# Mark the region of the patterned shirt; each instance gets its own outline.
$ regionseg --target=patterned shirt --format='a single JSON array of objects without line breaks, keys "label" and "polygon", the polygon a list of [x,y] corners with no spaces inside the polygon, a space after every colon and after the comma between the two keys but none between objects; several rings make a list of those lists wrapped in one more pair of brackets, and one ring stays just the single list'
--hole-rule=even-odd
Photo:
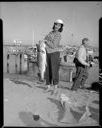
[{"label": "patterned shirt", "polygon": [[46,48],[48,53],[52,53],[58,51],[59,50],[58,46],[59,48],[60,39],[61,41],[61,36],[60,32],[56,31],[58,32],[52,31],[47,35],[45,35],[47,36],[43,39],[46,40]]}]

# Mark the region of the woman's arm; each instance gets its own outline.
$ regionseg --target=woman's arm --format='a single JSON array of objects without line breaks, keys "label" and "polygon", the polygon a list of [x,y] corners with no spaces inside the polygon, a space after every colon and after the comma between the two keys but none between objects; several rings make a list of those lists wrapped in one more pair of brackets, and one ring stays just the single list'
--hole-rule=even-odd
[{"label": "woman's arm", "polygon": [[53,45],[52,41],[49,41],[45,40],[46,47],[52,48],[53,50],[54,47],[54,43]]},{"label": "woman's arm", "polygon": [[51,34],[53,33],[49,33],[45,38],[46,39],[44,39],[46,44],[48,47],[54,49],[52,48],[57,48],[59,45],[61,39],[61,35],[57,33],[55,35],[54,34],[52,39]]},{"label": "woman's arm", "polygon": [[54,48],[54,44],[53,44],[51,36],[51,32],[44,38],[46,46],[50,48]]}]

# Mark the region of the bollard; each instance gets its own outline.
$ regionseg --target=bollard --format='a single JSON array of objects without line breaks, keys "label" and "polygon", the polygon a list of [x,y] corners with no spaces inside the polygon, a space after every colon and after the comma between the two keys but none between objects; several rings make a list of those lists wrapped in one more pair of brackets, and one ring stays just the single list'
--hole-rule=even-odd
[{"label": "bollard", "polygon": [[7,55],[7,73],[9,73],[9,62],[8,62],[10,58],[9,52]]}]

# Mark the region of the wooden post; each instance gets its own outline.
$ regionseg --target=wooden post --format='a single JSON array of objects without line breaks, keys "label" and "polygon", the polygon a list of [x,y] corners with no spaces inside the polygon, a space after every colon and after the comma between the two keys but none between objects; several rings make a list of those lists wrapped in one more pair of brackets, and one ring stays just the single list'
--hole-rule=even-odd
[{"label": "wooden post", "polygon": [[28,55],[27,62],[27,70],[29,73],[29,57]]},{"label": "wooden post", "polygon": [[15,73],[17,73],[17,55],[15,55]]},{"label": "wooden post", "polygon": [[9,73],[9,61],[10,57],[9,53],[7,53],[7,73]]},{"label": "wooden post", "polygon": [[63,56],[64,58],[64,62],[67,62],[67,55]]},{"label": "wooden post", "polygon": [[20,75],[22,72],[22,53],[20,53]]}]

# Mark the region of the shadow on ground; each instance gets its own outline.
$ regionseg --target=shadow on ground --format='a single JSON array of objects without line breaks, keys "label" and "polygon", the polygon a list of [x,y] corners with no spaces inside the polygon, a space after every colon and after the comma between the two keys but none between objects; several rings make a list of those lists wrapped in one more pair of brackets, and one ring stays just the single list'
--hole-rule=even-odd
[{"label": "shadow on ground", "polygon": [[44,120],[39,116],[39,119],[38,120],[34,120],[34,116],[36,116],[32,114],[34,113],[29,112],[25,112],[23,111],[19,113],[19,117],[25,125],[25,126],[30,127],[42,127],[46,126],[44,127],[53,126],[53,124],[51,124]]}]

